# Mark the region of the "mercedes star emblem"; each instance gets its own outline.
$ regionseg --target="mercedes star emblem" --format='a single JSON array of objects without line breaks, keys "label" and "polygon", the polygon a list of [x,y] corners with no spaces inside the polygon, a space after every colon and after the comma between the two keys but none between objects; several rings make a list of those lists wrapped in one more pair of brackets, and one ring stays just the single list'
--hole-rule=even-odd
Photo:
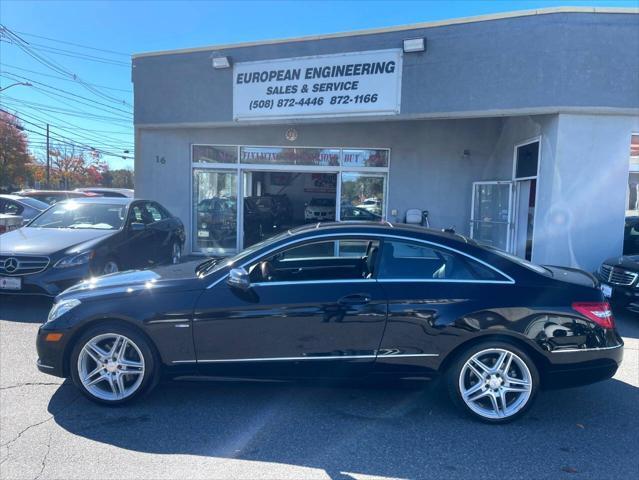
[{"label": "mercedes star emblem", "polygon": [[19,260],[14,257],[10,257],[5,260],[4,265],[4,270],[8,273],[12,273],[19,269]]}]

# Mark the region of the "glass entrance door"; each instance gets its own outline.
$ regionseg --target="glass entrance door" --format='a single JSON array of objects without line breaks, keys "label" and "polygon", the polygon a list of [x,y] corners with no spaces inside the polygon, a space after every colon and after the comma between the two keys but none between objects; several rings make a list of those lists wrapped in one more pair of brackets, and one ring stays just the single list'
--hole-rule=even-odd
[{"label": "glass entrance door", "polygon": [[471,218],[471,238],[481,243],[495,247],[505,251],[509,251],[511,233],[512,213],[512,182],[496,182],[474,182],[473,187]]},{"label": "glass entrance door", "polygon": [[233,253],[237,250],[237,173],[233,171],[223,171],[203,169],[194,169],[193,174],[193,228],[194,250],[210,255],[227,255]]}]

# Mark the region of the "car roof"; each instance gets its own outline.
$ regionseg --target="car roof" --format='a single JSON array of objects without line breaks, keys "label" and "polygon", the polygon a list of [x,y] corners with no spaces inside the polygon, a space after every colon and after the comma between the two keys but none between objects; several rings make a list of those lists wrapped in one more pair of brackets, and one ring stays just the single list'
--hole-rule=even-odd
[{"label": "car roof", "polygon": [[91,203],[109,204],[128,205],[133,202],[139,200],[125,197],[77,197],[58,202],[55,204],[76,203]]},{"label": "car roof", "polygon": [[13,200],[19,200],[21,199],[25,197],[19,195],[13,194],[0,194],[0,198],[3,198]]},{"label": "car roof", "polygon": [[313,223],[305,225],[289,230],[290,235],[300,235],[312,232],[319,232],[330,231],[336,233],[366,233],[403,234],[434,237],[438,239],[456,241],[468,244],[477,245],[476,241],[459,234],[433,229],[417,225],[399,223],[381,222],[344,221],[342,222],[327,222]]}]

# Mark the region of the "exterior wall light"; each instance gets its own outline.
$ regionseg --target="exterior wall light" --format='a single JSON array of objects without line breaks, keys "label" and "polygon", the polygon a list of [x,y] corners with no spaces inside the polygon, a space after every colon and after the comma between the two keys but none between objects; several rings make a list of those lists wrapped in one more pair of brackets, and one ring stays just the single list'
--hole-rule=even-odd
[{"label": "exterior wall light", "polygon": [[418,52],[425,51],[425,38],[416,38],[414,39],[407,39],[403,41],[403,51],[406,53]]},{"label": "exterior wall light", "polygon": [[231,67],[230,66],[230,62],[229,58],[224,56],[225,57],[214,57],[212,61],[213,68],[218,69],[222,69]]}]

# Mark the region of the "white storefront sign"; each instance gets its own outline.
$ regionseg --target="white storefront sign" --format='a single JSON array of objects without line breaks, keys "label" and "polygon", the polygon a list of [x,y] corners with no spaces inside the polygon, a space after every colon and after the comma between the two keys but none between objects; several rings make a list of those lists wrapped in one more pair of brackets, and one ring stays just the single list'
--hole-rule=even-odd
[{"label": "white storefront sign", "polygon": [[252,62],[241,62],[234,65],[233,78],[233,99],[234,119],[238,121],[247,120],[365,115],[391,115],[400,113],[401,94],[402,54],[401,49],[347,53]]}]

